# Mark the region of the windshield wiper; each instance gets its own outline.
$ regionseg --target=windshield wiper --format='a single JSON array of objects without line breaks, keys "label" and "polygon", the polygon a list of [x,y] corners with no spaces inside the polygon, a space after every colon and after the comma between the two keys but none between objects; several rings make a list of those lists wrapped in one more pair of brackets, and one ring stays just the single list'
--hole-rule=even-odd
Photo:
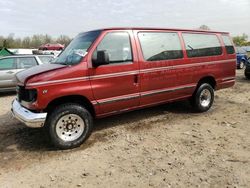
[{"label": "windshield wiper", "polygon": [[68,63],[66,62],[54,62],[51,64],[57,64],[68,65]]},{"label": "windshield wiper", "polygon": [[195,50],[191,47],[193,46],[187,45],[187,48],[188,46],[191,50]]}]

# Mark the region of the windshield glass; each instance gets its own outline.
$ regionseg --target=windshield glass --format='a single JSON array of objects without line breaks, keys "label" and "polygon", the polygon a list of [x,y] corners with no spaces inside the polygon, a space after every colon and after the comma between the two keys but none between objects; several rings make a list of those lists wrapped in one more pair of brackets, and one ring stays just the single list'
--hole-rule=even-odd
[{"label": "windshield glass", "polygon": [[241,54],[245,54],[246,53],[246,49],[245,51],[244,49],[240,47],[236,47],[236,52]]},{"label": "windshield glass", "polygon": [[99,35],[101,31],[99,29],[98,31],[94,31],[83,33],[80,34],[76,36],[60,55],[52,62],[54,63],[70,65],[78,64],[81,60],[87,53],[88,50],[91,45]]}]

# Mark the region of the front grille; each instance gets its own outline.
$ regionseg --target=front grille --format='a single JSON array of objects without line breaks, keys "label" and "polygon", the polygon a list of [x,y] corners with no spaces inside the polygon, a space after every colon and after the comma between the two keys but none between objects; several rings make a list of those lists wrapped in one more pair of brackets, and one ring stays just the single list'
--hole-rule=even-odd
[{"label": "front grille", "polygon": [[20,103],[22,101],[31,102],[35,101],[37,97],[37,93],[35,89],[25,89],[25,87],[23,86],[17,86],[16,89],[17,95],[17,99]]},{"label": "front grille", "polygon": [[24,91],[24,87],[22,86],[17,86],[16,89],[17,95],[17,99],[20,103],[23,97],[22,96],[24,92],[23,89]]}]

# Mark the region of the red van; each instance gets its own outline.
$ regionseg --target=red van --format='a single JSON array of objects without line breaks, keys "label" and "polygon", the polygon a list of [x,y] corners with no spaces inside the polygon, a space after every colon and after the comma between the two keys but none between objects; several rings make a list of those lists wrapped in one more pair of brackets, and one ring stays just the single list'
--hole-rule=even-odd
[{"label": "red van", "polygon": [[204,112],[210,109],[214,100],[214,90],[231,87],[235,82],[236,55],[229,33],[223,32],[192,30],[148,28],[109,28],[80,33],[66,48],[53,63],[35,67],[17,74],[17,98],[13,101],[12,108],[13,115],[30,127],[47,127],[53,144],[57,147],[65,149],[76,147],[82,144],[91,133],[93,125],[93,119],[173,101],[189,99],[197,112]]}]

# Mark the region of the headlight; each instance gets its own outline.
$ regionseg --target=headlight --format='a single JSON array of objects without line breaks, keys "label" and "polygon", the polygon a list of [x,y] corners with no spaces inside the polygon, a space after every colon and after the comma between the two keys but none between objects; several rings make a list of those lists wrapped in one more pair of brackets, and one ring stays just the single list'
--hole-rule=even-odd
[{"label": "headlight", "polygon": [[35,89],[26,89],[22,86],[17,86],[17,97],[18,101],[21,101],[32,102],[36,101],[37,97],[37,90]]}]

